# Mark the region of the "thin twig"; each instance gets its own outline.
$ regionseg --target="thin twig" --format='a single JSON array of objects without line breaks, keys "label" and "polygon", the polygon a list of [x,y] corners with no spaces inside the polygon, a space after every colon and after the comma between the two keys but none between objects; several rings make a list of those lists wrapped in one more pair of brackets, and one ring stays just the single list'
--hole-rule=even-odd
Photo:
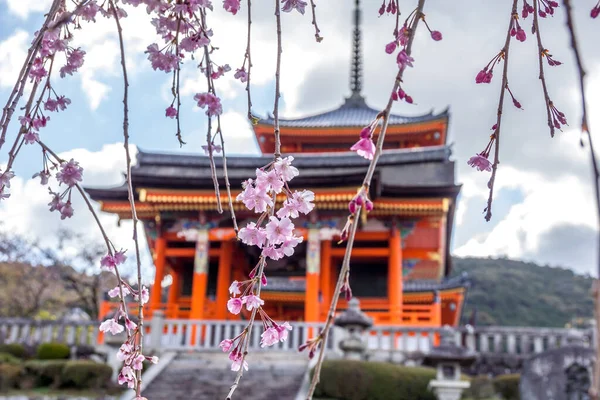
[{"label": "thin twig", "polygon": [[273,115],[274,117],[274,133],[275,141],[274,158],[276,159],[281,156],[281,144],[280,137],[279,114],[280,83],[281,67],[282,43],[282,36],[281,21],[279,0],[275,0],[276,5],[275,12],[277,31],[277,54],[275,80],[275,98]]},{"label": "thin twig", "polygon": [[[351,229],[347,240],[347,244],[341,269],[338,278],[334,294],[323,330],[319,333],[321,344],[319,354],[306,400],[312,399],[316,387],[319,382],[321,369],[324,358],[328,336],[330,330],[335,316],[342,286],[350,269],[350,259],[358,226],[361,211],[361,207],[358,207],[354,217]],[[363,181],[363,188],[368,192],[376,167],[377,163],[382,151],[389,122],[389,117],[394,100],[391,94],[385,109],[379,114],[383,116],[382,127],[377,140],[375,153]],[[411,55],[416,29],[423,13],[425,0],[419,0],[416,11],[416,15],[410,28],[409,36],[406,48],[406,55]],[[401,82],[405,68],[401,67],[397,73],[391,93],[397,92]]]},{"label": "thin twig", "polygon": [[314,0],[310,0],[312,16],[312,25],[314,26],[315,30],[315,40],[320,43],[323,39],[323,38],[320,34],[320,30],[317,23],[316,16],[316,5]]},{"label": "thin twig", "polygon": [[[123,128],[124,146],[126,158],[126,166],[127,174],[126,179],[133,226],[133,238],[135,249],[138,290],[138,324],[136,329],[137,335],[137,344],[140,354],[143,354],[143,307],[142,284],[141,261],[137,228],[138,220],[135,203],[135,195],[133,190],[132,175],[132,170],[131,166],[132,162],[129,146],[129,121],[128,90],[129,86],[127,70],[125,58],[125,52],[122,29],[114,2],[110,0],[109,4],[116,24],[119,41],[123,79]],[[142,370],[136,370],[136,383],[135,387],[136,397],[141,397]],[[119,286],[121,289],[121,284],[119,280]],[[160,287],[153,289],[160,290]]]},{"label": "thin twig", "polygon": [[247,44],[245,56],[248,62],[248,66],[246,86],[247,97],[248,107],[248,119],[254,123],[254,117],[251,110],[252,108],[250,81],[252,65],[251,52],[251,26],[252,22],[251,17],[251,0],[248,0],[247,3],[248,8],[247,15],[248,24],[247,35]]},{"label": "thin twig", "polygon": [[552,119],[551,108],[551,100],[548,93],[544,71],[543,64],[543,60],[545,48],[543,46],[541,39],[541,35],[539,26],[538,7],[538,2],[533,0],[533,6],[534,10],[533,15],[533,26],[536,34],[538,50],[539,72],[539,78],[541,81],[544,97],[547,114],[548,121],[547,121],[550,131],[551,137],[555,136],[554,135],[555,129]]},{"label": "thin twig", "polygon": [[[592,137],[587,118],[587,104],[585,90],[585,79],[586,73],[583,64],[575,31],[574,23],[572,15],[572,8],[570,0],[562,0],[565,7],[566,21],[567,29],[570,35],[570,42],[576,62],[581,97],[582,117],[581,128],[582,132],[586,134],[588,140],[593,178],[598,221],[597,223],[600,229],[600,173]],[[597,254],[598,260],[598,277],[595,283],[594,299],[596,322],[596,337],[600,339],[600,252],[600,231],[598,234]],[[593,398],[597,399],[600,394],[600,345],[596,342],[596,361],[594,369],[594,379],[590,394]]]},{"label": "thin twig", "polygon": [[239,231],[235,211],[233,204],[233,198],[231,192],[231,187],[228,174],[227,161],[224,138],[221,126],[220,116],[217,116],[217,131],[219,135],[220,139],[222,156],[222,162],[223,172],[225,183],[229,208],[231,215],[233,225],[235,234],[237,235]]},{"label": "thin twig", "polygon": [[508,69],[509,51],[511,40],[511,27],[514,16],[517,12],[517,6],[518,0],[513,0],[513,4],[508,26],[505,43],[502,50],[503,52],[504,62],[501,88],[498,105],[496,128],[494,132],[495,149],[494,156],[494,161],[492,165],[492,171],[490,179],[488,183],[489,191],[489,196],[487,201],[487,205],[484,211],[486,212],[485,217],[486,221],[490,221],[492,214],[492,207],[494,187],[499,160],[500,137],[502,116],[504,97],[508,84]]}]

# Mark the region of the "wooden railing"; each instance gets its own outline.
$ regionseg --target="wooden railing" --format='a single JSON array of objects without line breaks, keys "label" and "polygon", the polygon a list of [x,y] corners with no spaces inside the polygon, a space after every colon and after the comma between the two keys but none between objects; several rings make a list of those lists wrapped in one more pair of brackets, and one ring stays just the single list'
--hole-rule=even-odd
[{"label": "wooden railing", "polygon": [[18,343],[28,345],[35,345],[48,342],[59,342],[71,345],[91,345],[93,346],[97,344],[99,322],[91,321],[34,320],[30,319],[10,319],[0,319],[0,343]]}]

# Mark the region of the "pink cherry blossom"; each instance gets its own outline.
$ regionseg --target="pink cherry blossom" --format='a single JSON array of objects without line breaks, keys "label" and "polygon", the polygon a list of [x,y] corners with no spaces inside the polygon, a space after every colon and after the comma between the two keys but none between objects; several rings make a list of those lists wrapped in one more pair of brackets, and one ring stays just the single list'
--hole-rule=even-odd
[{"label": "pink cherry blossom", "polygon": [[234,15],[239,11],[240,7],[240,0],[223,0],[223,5],[224,9]]},{"label": "pink cherry blossom", "polygon": [[246,304],[246,308],[248,311],[252,311],[252,309],[256,308],[257,310],[260,306],[264,305],[264,301],[257,296],[253,294],[251,294],[246,296],[242,297],[242,302]]},{"label": "pink cherry blossom", "polygon": [[349,149],[357,152],[357,154],[369,160],[372,160],[376,150],[375,144],[373,143],[372,139],[368,138],[362,138]]},{"label": "pink cherry blossom", "polygon": [[285,217],[280,219],[274,216],[269,217],[270,222],[265,227],[267,236],[267,240],[272,244],[279,244],[284,242],[288,236],[291,236],[294,228],[294,225],[289,218]]},{"label": "pink cherry blossom", "polygon": [[285,182],[291,181],[295,177],[299,175],[299,172],[297,168],[291,165],[291,164],[294,159],[291,155],[282,159],[280,157],[274,164],[274,168],[281,177]]},{"label": "pink cherry blossom", "polygon": [[47,204],[50,206],[50,211],[60,211],[64,207],[64,203],[62,201],[60,197],[57,193],[50,193],[53,194],[53,198],[51,202]]},{"label": "pink cherry blossom", "polygon": [[158,364],[159,360],[159,357],[155,356],[153,356],[149,358],[149,361],[153,364]]},{"label": "pink cherry blossom", "polygon": [[271,197],[267,195],[264,191],[257,190],[251,185],[247,185],[244,191],[237,196],[236,199],[243,202],[248,209],[253,210],[257,213],[261,213],[266,211],[268,207],[273,207],[273,201]]},{"label": "pink cherry blossom", "polygon": [[263,248],[263,250],[261,254],[265,257],[267,257],[273,260],[277,260],[282,259],[284,255],[283,250],[272,245],[271,246],[267,246]]},{"label": "pink cherry blossom", "polygon": [[126,258],[125,253],[125,251],[121,250],[122,251],[115,252],[114,255],[108,254],[101,259],[101,266],[106,267],[110,269],[115,267],[125,262]]},{"label": "pink cherry blossom", "polygon": [[40,181],[41,185],[45,185],[48,184],[50,173],[47,171],[40,171],[32,176],[32,180],[33,179],[37,177],[40,177]]},{"label": "pink cherry blossom", "polygon": [[[231,366],[231,370],[235,372],[239,371],[242,366],[242,359],[241,357],[234,359]],[[244,359],[243,364],[243,366],[244,370],[248,371],[248,364]]]},{"label": "pink cherry blossom", "polygon": [[129,388],[133,388],[135,383],[135,374],[132,369],[132,368],[126,365],[121,369],[121,370],[118,376],[118,383],[121,384],[127,383],[127,384]]},{"label": "pink cherry blossom", "polygon": [[278,325],[275,325],[276,331],[277,329],[278,337],[279,341],[282,342],[286,340],[288,336],[288,331],[292,331],[292,327],[287,321],[282,324]]},{"label": "pink cherry blossom", "polygon": [[303,191],[293,193],[292,197],[298,204],[298,211],[304,214],[308,214],[313,210],[315,206],[312,202],[314,201],[315,197],[314,192],[307,190],[301,190]]},{"label": "pink cherry blossom", "polygon": [[243,83],[247,82],[248,80],[248,74],[244,67],[243,67],[239,69],[236,69],[236,73],[234,74],[234,78],[237,79],[238,79]]},{"label": "pink cherry blossom", "polygon": [[431,34],[432,39],[436,41],[438,41],[442,40],[442,36],[441,32],[437,31],[432,31]]},{"label": "pink cherry blossom", "polygon": [[239,230],[238,236],[242,242],[248,245],[253,246],[263,247],[267,238],[267,234],[264,228],[257,227],[254,222],[250,222],[247,226]]},{"label": "pink cherry blossom", "polygon": [[0,187],[5,186],[5,187],[10,188],[10,180],[16,175],[11,171],[5,171],[4,173],[0,173]]},{"label": "pink cherry blossom", "polygon": [[165,116],[171,118],[175,118],[177,115],[177,110],[172,105],[168,107],[165,112]]},{"label": "pink cherry blossom", "polygon": [[231,284],[229,288],[229,293],[234,296],[235,296],[242,293],[241,292],[240,288],[242,285],[236,280],[234,280]]},{"label": "pink cherry blossom", "polygon": [[300,14],[304,15],[305,11],[305,8],[307,4],[305,1],[299,0],[281,0],[283,6],[281,10],[284,12],[290,12],[294,9],[296,9]]},{"label": "pink cherry blossom", "polygon": [[216,145],[210,144],[208,145],[202,145],[201,147],[204,151],[207,156],[211,154],[211,151],[217,153],[221,153],[222,149],[222,146],[220,145]]},{"label": "pink cherry blossom", "polygon": [[284,183],[275,169],[268,172],[266,172],[260,169],[256,169],[256,188],[259,190],[268,192],[268,191],[272,190],[276,193],[280,193],[283,189]]},{"label": "pink cherry blossom", "polygon": [[231,348],[233,344],[233,340],[230,339],[226,339],[222,341],[221,342],[219,345],[221,348],[223,352],[228,352]]},{"label": "pink cherry blossom", "polygon": [[413,63],[414,59],[414,58],[410,56],[406,53],[406,50],[403,50],[398,53],[397,59],[397,63],[400,68],[413,67],[412,61]]},{"label": "pink cherry blossom", "polygon": [[[119,296],[120,298],[121,294],[121,291],[118,285],[116,287],[108,291],[108,294],[111,298]],[[126,296],[130,294],[130,292],[128,288],[125,286],[123,285],[121,286],[122,290],[123,296]]]},{"label": "pink cherry blossom", "polygon": [[117,353],[116,356],[119,361],[125,361],[130,355],[133,350],[133,346],[127,343],[123,343],[125,344],[122,344]]},{"label": "pink cherry blossom", "polygon": [[67,201],[62,207],[60,210],[61,217],[61,221],[67,218],[71,218],[73,216],[74,210],[70,201]]},{"label": "pink cherry blossom", "polygon": [[96,2],[92,1],[80,9],[79,14],[82,18],[83,20],[88,21],[96,22],[96,21],[95,17],[98,12],[100,8]]},{"label": "pink cherry blossom", "polygon": [[239,314],[241,310],[243,304],[242,299],[238,298],[230,298],[230,299],[227,304],[227,309],[228,307],[229,312],[235,315]]},{"label": "pink cherry blossom", "polygon": [[280,251],[282,251],[284,255],[288,256],[288,257],[292,256],[294,252],[294,248],[300,243],[303,241],[303,238],[301,237],[290,236],[285,239],[280,248]]},{"label": "pink cherry blossom", "polygon": [[295,218],[299,218],[299,212],[300,204],[296,200],[292,198],[287,198],[283,203],[281,208],[276,213],[279,218],[288,217]]},{"label": "pink cherry blossom", "polygon": [[144,356],[140,354],[133,360],[132,367],[135,370],[142,370],[143,368],[143,362],[145,359],[145,357]]},{"label": "pink cherry blossom", "polygon": [[109,332],[114,335],[115,335],[124,331],[124,327],[118,323],[116,322],[114,318],[111,318],[101,323],[99,330],[104,333]]},{"label": "pink cherry blossom", "polygon": [[385,52],[388,54],[393,54],[397,47],[397,45],[396,41],[393,41],[389,43],[385,46]]},{"label": "pink cherry blossom", "polygon": [[63,183],[68,186],[71,187],[82,181],[83,170],[84,169],[80,167],[78,162],[72,159],[68,162],[63,162],[60,167],[62,169],[56,174],[56,178],[61,185]]},{"label": "pink cherry blossom", "polygon": [[136,329],[137,328],[137,324],[136,324],[128,318],[126,316],[125,321],[125,325],[128,331],[132,331]]},{"label": "pink cherry blossom", "polygon": [[216,96],[210,93],[198,93],[193,97],[197,102],[198,107],[203,108],[201,109],[207,108],[206,115],[210,116],[214,116],[221,115],[223,110],[221,104],[220,99]]},{"label": "pink cherry blossom", "polygon": [[23,134],[23,137],[25,144],[33,144],[39,141],[39,135],[37,132],[33,131],[27,131],[27,132]]},{"label": "pink cherry blossom", "polygon": [[468,165],[472,167],[477,169],[479,171],[488,171],[488,172],[492,170],[492,164],[487,158],[487,157],[482,154],[477,154],[469,159],[468,161]]},{"label": "pink cherry blossom", "polygon": [[279,334],[276,328],[274,327],[268,327],[261,335],[261,347],[265,347],[274,345],[274,344],[278,343],[279,339]]}]

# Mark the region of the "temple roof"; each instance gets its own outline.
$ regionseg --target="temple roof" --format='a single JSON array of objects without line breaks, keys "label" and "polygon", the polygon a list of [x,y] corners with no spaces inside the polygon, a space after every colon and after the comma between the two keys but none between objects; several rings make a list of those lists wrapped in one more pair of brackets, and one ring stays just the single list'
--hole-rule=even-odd
[{"label": "temple roof", "polygon": [[[469,287],[471,283],[471,281],[466,274],[450,278],[445,279],[441,281],[431,281],[423,280],[411,281],[411,280],[403,282],[403,293],[434,292]],[[302,279],[290,279],[283,277],[269,277],[268,284],[262,289],[266,291],[293,292],[301,292],[305,291],[306,281]]]},{"label": "temple roof", "polygon": [[[387,150],[383,151],[379,160],[372,188],[380,195],[426,196],[431,195],[457,195],[459,187],[454,184],[454,162],[450,161],[451,149],[445,146]],[[142,187],[195,190],[213,189],[209,159],[205,156],[199,155],[167,153],[154,153],[139,151],[136,164],[132,169],[133,184],[137,189]],[[296,154],[293,164],[300,169],[301,174],[291,182],[292,186],[311,187],[311,188],[355,185],[359,186],[369,165],[369,161],[351,152],[343,153],[317,154]],[[272,156],[258,157],[229,157],[227,163],[229,178],[233,188],[241,188],[242,181],[254,176],[255,170],[272,162]],[[94,200],[110,200],[127,199],[127,187],[123,185],[119,187],[107,188],[85,188]],[[215,162],[220,183],[224,184],[222,177],[222,157],[217,157]]]},{"label": "temple roof", "polygon": [[[368,106],[363,98],[359,96],[354,96],[349,98],[339,107],[333,110],[299,118],[280,118],[280,126],[294,128],[322,128],[345,127],[355,127],[359,128],[369,125],[381,111],[372,108]],[[390,115],[389,125],[398,125],[431,121],[444,118],[448,118],[448,108],[440,113],[434,115],[433,111],[419,116],[406,116],[395,114]],[[267,118],[259,120],[258,124],[263,124],[274,125],[274,120],[270,114]]]}]

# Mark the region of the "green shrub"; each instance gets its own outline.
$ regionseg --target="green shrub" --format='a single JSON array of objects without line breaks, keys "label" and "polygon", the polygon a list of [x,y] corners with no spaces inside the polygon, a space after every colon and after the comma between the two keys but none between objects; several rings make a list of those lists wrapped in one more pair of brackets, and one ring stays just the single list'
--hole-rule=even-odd
[{"label": "green shrub", "polygon": [[31,378],[27,381],[27,386],[38,387],[44,387],[48,386],[54,388],[58,388],[61,384],[63,370],[67,363],[67,360],[32,360],[25,362],[24,367],[27,378]]},{"label": "green shrub", "polygon": [[67,345],[60,343],[45,343],[40,345],[37,349],[36,358],[40,360],[57,360],[68,359],[70,356],[70,349]]},{"label": "green shrub", "polygon": [[64,387],[72,387],[80,389],[94,389],[105,388],[109,386],[112,374],[112,368],[108,365],[86,360],[79,360],[77,361],[71,361],[67,362],[62,372],[62,383]]},{"label": "green shrub", "polygon": [[20,360],[13,355],[9,353],[6,353],[0,352],[0,364],[19,364]]},{"label": "green shrub", "polygon": [[339,360],[324,361],[322,368],[320,382],[316,389],[315,396],[325,398],[334,398],[340,400],[436,400],[435,396],[428,388],[429,381],[435,378],[435,370],[427,368],[398,366],[386,363]]},{"label": "green shrub", "polygon": [[6,353],[10,354],[15,357],[21,359],[26,358],[27,354],[25,347],[20,344],[14,343],[12,344],[0,344],[0,353]]},{"label": "green shrub", "polygon": [[502,375],[495,378],[493,383],[496,392],[501,395],[504,400],[520,400],[519,390],[520,376],[519,374],[509,374],[507,375]]},{"label": "green shrub", "polygon": [[10,364],[0,364],[0,391],[7,391],[16,387],[19,381],[23,371],[22,365]]}]

